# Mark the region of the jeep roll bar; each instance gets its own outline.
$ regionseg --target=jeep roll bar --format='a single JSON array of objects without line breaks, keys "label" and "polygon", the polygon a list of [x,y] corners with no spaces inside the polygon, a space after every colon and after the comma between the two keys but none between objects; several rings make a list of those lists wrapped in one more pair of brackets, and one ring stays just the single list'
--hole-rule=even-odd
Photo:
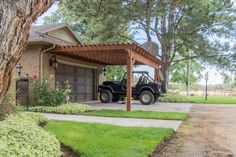
[{"label": "jeep roll bar", "polygon": [[[145,77],[148,81],[153,82],[154,82],[154,80],[149,74],[147,71],[133,71],[131,72],[133,76],[133,73],[142,74],[141,78],[142,77]],[[125,77],[126,79],[127,72],[125,72],[122,80],[124,80]]]}]

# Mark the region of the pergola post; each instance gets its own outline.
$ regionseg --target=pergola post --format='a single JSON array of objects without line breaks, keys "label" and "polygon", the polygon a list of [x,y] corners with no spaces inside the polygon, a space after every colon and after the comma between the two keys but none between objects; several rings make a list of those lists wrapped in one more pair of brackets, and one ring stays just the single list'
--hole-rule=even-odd
[{"label": "pergola post", "polygon": [[154,74],[154,78],[155,82],[160,83],[160,66],[156,67],[158,68],[155,68]]},{"label": "pergola post", "polygon": [[132,85],[131,87],[132,75],[131,77],[132,73],[133,63],[134,62],[132,58],[131,52],[128,52],[127,59],[127,83],[126,87],[127,85],[127,89],[126,98],[127,96],[126,109],[127,111],[131,111],[131,107],[132,91]]},{"label": "pergola post", "polygon": [[156,67],[154,70],[154,81],[157,82],[158,82],[158,69]]},{"label": "pergola post", "polygon": [[160,69],[160,65],[158,66],[157,77],[157,82],[160,83],[161,83],[161,75],[160,77],[161,74]]}]

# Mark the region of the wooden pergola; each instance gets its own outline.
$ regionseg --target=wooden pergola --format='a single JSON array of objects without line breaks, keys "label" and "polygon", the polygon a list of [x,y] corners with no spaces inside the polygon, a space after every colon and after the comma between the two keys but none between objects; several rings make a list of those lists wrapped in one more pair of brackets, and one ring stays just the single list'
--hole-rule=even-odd
[{"label": "wooden pergola", "polygon": [[131,83],[132,79],[131,72],[132,74],[133,65],[147,65],[154,68],[155,70],[155,78],[154,78],[156,82],[160,82],[160,66],[163,62],[154,55],[143,48],[136,44],[133,43],[129,44],[101,44],[85,45],[79,44],[79,45],[57,46],[52,50],[51,51],[52,54],[60,55],[79,59],[103,65],[105,66],[110,65],[127,65],[127,100],[126,107],[127,111],[131,111],[131,106],[132,90]]}]

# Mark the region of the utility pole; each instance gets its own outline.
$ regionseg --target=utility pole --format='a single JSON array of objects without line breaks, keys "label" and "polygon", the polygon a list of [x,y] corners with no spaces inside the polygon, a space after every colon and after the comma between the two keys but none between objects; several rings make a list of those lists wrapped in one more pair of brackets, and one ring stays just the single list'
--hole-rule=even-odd
[{"label": "utility pole", "polygon": [[207,94],[208,90],[207,87],[208,79],[209,75],[208,72],[206,72],[205,77],[206,82],[205,93],[205,98],[206,102],[207,100],[208,92]]},{"label": "utility pole", "polygon": [[190,56],[191,58],[191,52],[188,52],[189,60],[188,58],[187,71],[187,96],[190,96],[190,75],[191,65],[191,61]]}]

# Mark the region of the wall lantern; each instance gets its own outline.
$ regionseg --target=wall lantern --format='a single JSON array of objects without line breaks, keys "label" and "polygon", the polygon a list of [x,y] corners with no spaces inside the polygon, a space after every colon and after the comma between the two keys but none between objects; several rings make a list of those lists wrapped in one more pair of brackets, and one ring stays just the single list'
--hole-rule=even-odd
[{"label": "wall lantern", "polygon": [[24,68],[20,65],[22,64],[17,64],[16,66],[16,70],[18,74],[19,78],[21,75],[21,69]]},{"label": "wall lantern", "polygon": [[100,68],[99,71],[99,73],[104,75],[105,77],[106,75],[106,73],[107,71],[105,67],[104,68]]},{"label": "wall lantern", "polygon": [[103,68],[102,71],[104,75],[105,76],[106,76],[106,72],[107,72],[106,68]]},{"label": "wall lantern", "polygon": [[58,62],[56,58],[56,56],[53,56],[49,61],[49,65],[55,69],[56,70],[58,66]]}]

